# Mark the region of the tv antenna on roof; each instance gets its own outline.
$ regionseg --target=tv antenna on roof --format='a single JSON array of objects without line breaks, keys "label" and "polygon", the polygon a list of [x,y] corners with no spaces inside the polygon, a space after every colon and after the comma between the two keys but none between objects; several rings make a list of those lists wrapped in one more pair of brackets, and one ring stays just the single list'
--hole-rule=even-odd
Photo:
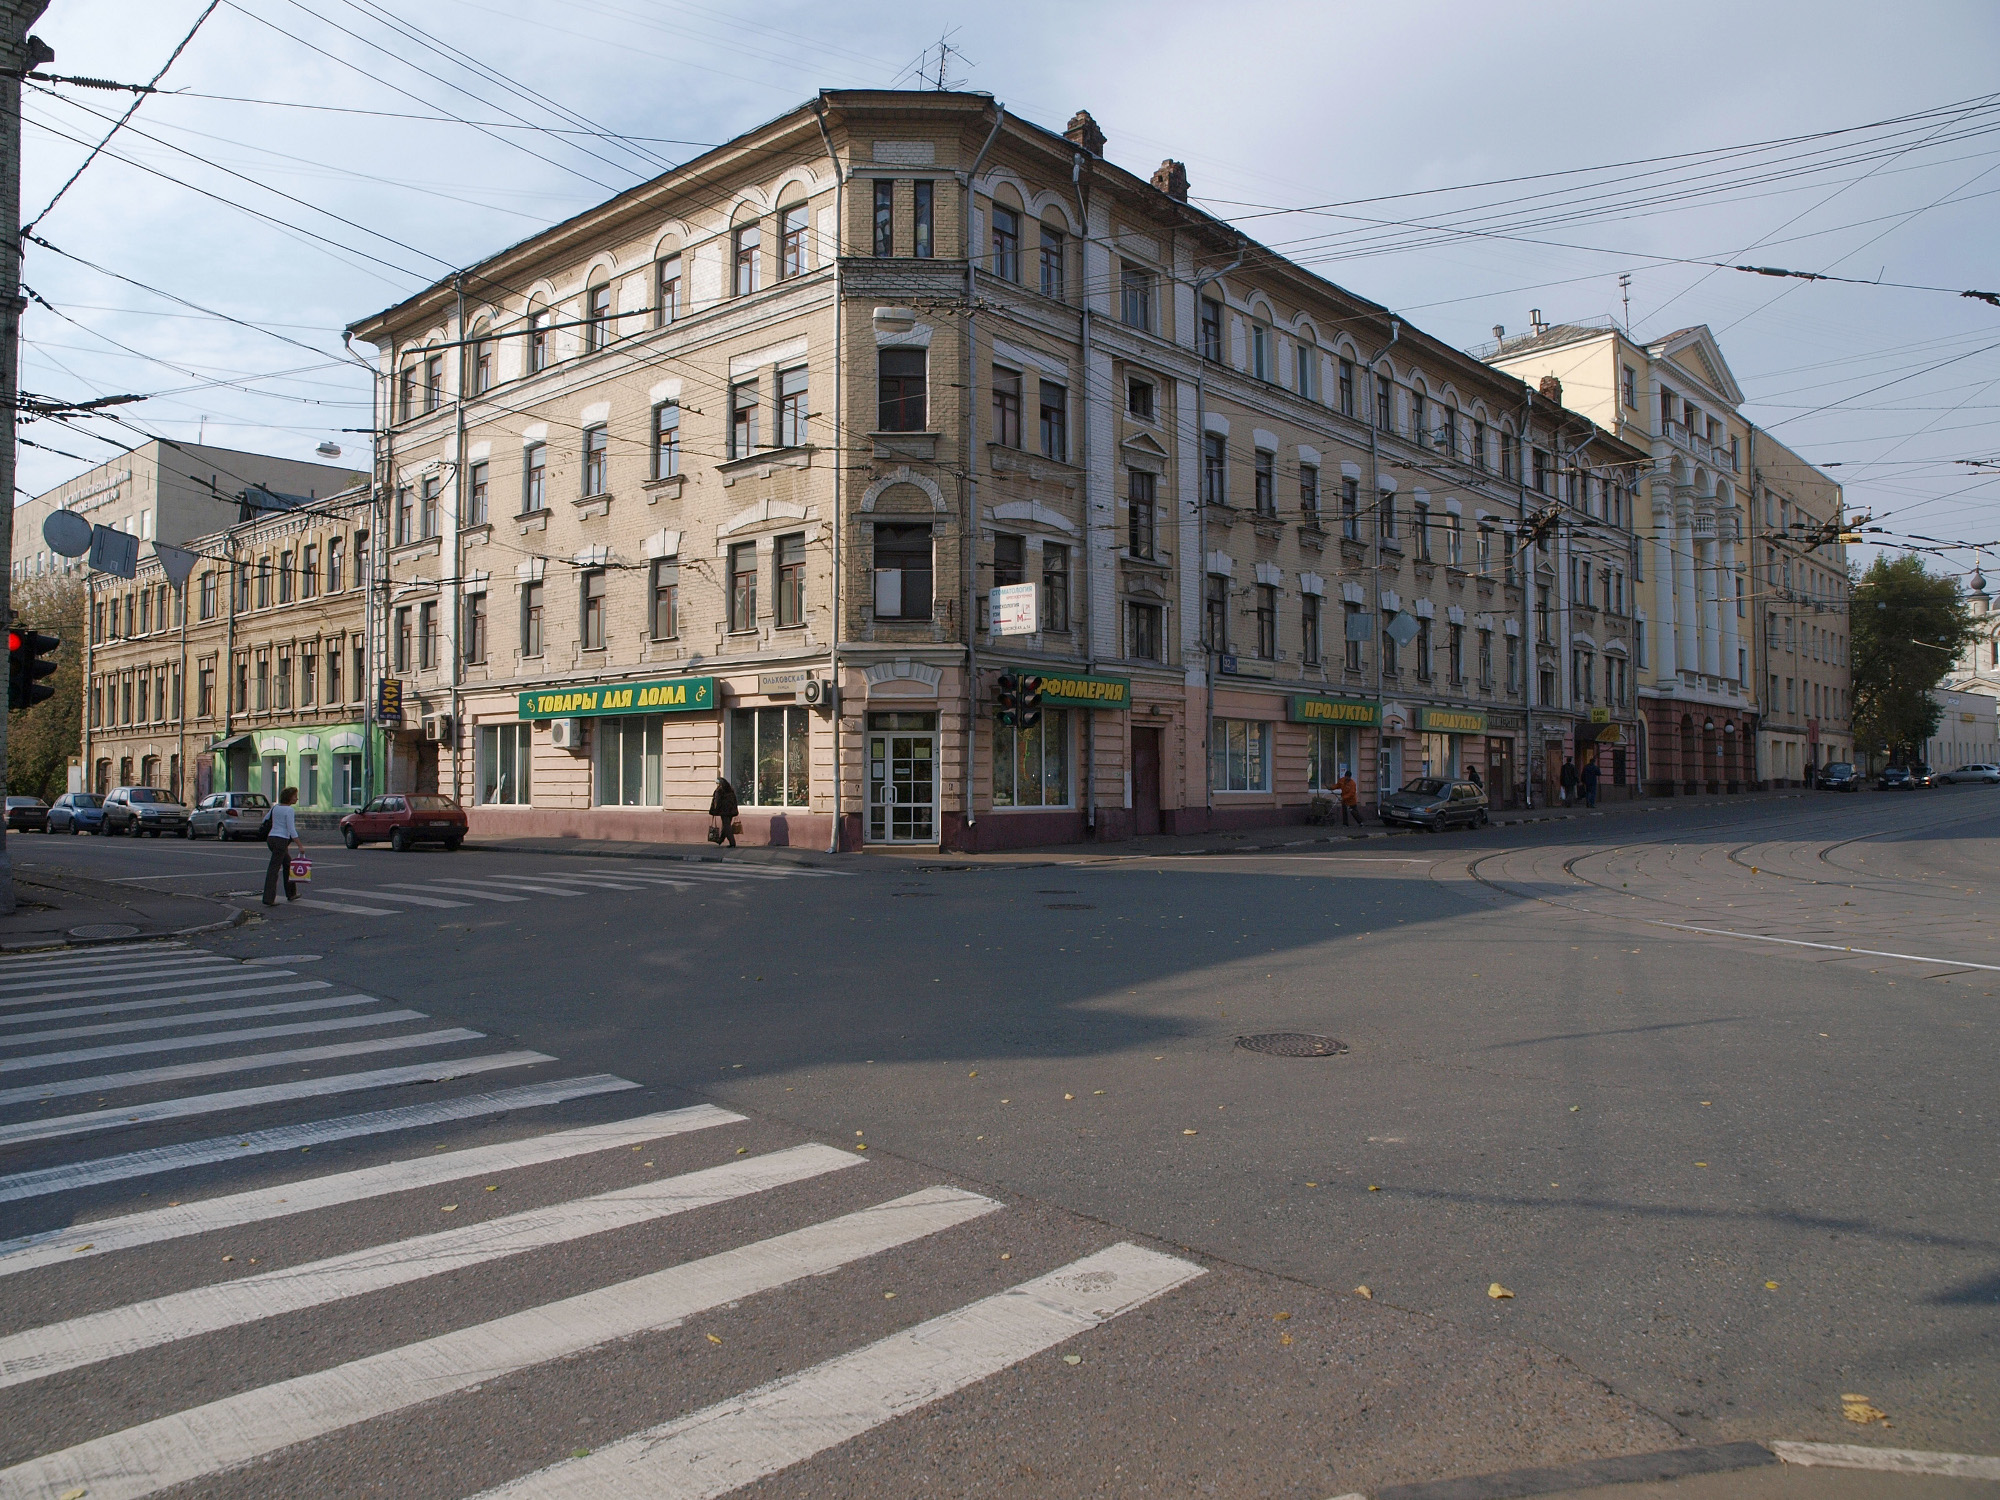
[{"label": "tv antenna on roof", "polygon": [[1627,338],[1631,338],[1630,309],[1630,300],[1629,291],[1632,279],[1631,273],[1621,273],[1619,277],[1619,285],[1623,299],[1625,331]]},{"label": "tv antenna on roof", "polygon": [[967,63],[972,61],[948,41],[958,28],[954,27],[942,34],[936,46],[938,55],[934,80],[924,80],[920,66],[920,81],[932,81],[935,91],[942,92],[962,86],[967,80],[963,78],[949,78],[948,73],[949,60],[954,56]]}]

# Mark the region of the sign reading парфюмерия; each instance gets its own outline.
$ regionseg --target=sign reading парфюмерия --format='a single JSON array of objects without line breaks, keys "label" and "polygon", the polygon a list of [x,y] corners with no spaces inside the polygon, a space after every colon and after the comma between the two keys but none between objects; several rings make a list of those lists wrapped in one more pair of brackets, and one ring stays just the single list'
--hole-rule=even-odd
[{"label": "sign reading \u043f\u0430\u0440\u0444\u044e\u043c\u0435\u0440\u0438\u044f", "polygon": [[522,720],[652,713],[704,712],[718,707],[715,678],[702,676],[644,682],[553,688],[519,694],[519,716]]}]

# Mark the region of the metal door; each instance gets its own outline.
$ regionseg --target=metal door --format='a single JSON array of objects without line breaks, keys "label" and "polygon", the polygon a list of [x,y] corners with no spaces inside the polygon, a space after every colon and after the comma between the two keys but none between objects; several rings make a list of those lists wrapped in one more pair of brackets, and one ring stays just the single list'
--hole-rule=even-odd
[{"label": "metal door", "polygon": [[875,842],[936,843],[936,737],[934,733],[872,732],[869,737],[869,840]]},{"label": "metal door", "polygon": [[1403,741],[1399,738],[1385,738],[1380,744],[1377,797],[1378,804],[1388,796],[1401,789],[1404,783],[1403,760]]}]

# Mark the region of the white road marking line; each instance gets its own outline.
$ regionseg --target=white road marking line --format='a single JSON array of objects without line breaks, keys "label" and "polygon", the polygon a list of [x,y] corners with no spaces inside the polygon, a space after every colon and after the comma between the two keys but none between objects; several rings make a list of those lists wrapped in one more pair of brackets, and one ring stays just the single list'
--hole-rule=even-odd
[{"label": "white road marking line", "polygon": [[626,1500],[715,1500],[960,1390],[1098,1326],[1205,1273],[1200,1266],[1128,1244],[1121,1244],[847,1354],[485,1492],[491,1500],[577,1500],[581,1497],[622,1497]]},{"label": "white road marking line", "polygon": [[110,984],[21,995],[10,995],[0,999],[0,1006],[12,1007],[60,1000],[124,994],[154,993],[169,989],[182,989],[193,986],[253,981],[274,973],[289,974],[287,970],[237,970],[207,971],[195,976]]},{"label": "white road marking line", "polygon": [[865,1164],[865,1158],[821,1144],[807,1144],[719,1166],[406,1239],[218,1285],[200,1287],[0,1337],[0,1389],[227,1328],[242,1326],[626,1227],[654,1221]]},{"label": "white road marking line", "polygon": [[[165,975],[233,966],[234,960],[218,957],[191,957],[170,962],[157,961],[124,963],[89,969],[86,976],[91,979],[114,975],[120,978]],[[12,992],[74,981],[79,977],[75,972],[58,975],[45,975],[39,978],[11,980],[0,984],[0,992]]]},{"label": "white road marking line", "polygon": [[[63,1007],[14,1015],[0,1015],[0,1028],[89,1015],[126,1013],[165,1006],[192,1005],[274,994],[292,993],[334,987],[325,981],[302,980],[297,982],[190,995],[167,995],[138,1000]],[[291,973],[286,970],[266,970],[262,973]]]},{"label": "white road marking line", "polygon": [[2000,973],[2000,964],[1985,964],[1957,958],[1941,958],[1823,943],[1664,921],[1660,919],[1643,919],[1650,925],[1697,933],[1801,947],[1837,953],[1911,961]]},{"label": "white road marking line", "polygon": [[[607,1073],[493,1090],[444,1100],[166,1146],[0,1176],[0,1203],[92,1188],[99,1185],[255,1155],[296,1151],[335,1141],[406,1130],[636,1088],[639,1084]],[[0,1254],[13,1246],[42,1242],[47,1236],[35,1235],[0,1244]],[[53,1231],[58,1238],[75,1231]]]},{"label": "white road marking line", "polygon": [[1934,1475],[1981,1480],[2000,1480],[2000,1457],[1803,1442],[1773,1441],[1768,1445],[1783,1463],[1805,1466],[1834,1467],[1896,1473]]},{"label": "white road marking line", "polygon": [[100,945],[84,951],[45,955],[30,955],[0,959],[0,974],[36,972],[46,969],[118,962],[136,955],[167,955],[200,953],[205,950],[190,949],[183,943],[166,942],[106,946]]},{"label": "white road marking line", "polygon": [[617,1284],[176,1413],[0,1471],[0,1500],[53,1497],[84,1486],[91,1500],[134,1500],[180,1484],[229,1471],[298,1443],[623,1338],[674,1326],[695,1315],[935,1234],[1001,1208],[996,1201],[951,1188],[932,1188],[878,1206]]},{"label": "white road marking line", "polygon": [[466,1028],[449,1028],[429,1032],[316,1047],[278,1050],[125,1072],[51,1081],[46,1083],[0,1090],[0,1105],[153,1085],[234,1072],[251,1071],[408,1048],[446,1045],[483,1038],[483,1034]]},{"label": "white road marking line", "polygon": [[304,1021],[102,1045],[0,1059],[0,1074],[33,1070],[122,1057],[235,1044],[259,1040],[388,1025],[428,1018],[426,1013],[412,1009],[401,1009],[344,1017],[325,1017]]},{"label": "white road marking line", "polygon": [[[587,893],[581,890],[543,884],[530,884],[514,881],[504,882],[503,889],[530,891],[541,894],[565,897],[580,897]],[[453,888],[470,893],[478,887],[499,883],[494,878],[451,876],[452,885],[448,887],[439,882],[431,882],[426,888],[449,889]]]},{"label": "white road marking line", "polygon": [[520,885],[524,888],[532,888],[539,884],[552,883],[566,887],[581,887],[582,891],[572,891],[574,895],[593,889],[641,890],[643,885],[584,876],[548,875],[529,877],[515,877],[503,875],[495,875],[484,878],[490,882],[510,886]]},{"label": "white road marking line", "polygon": [[470,903],[462,901],[449,900],[411,894],[401,894],[379,889],[361,891],[328,887],[323,889],[335,895],[360,897],[364,899],[383,900],[437,908],[462,908]]},{"label": "white road marking line", "polygon": [[318,898],[301,896],[295,900],[282,903],[286,905],[309,909],[336,911],[351,914],[375,916],[385,916],[405,914],[397,910],[377,907],[368,907]]},{"label": "white road marking line", "polygon": [[438,882],[418,887],[410,883],[396,883],[411,889],[438,890],[492,902],[525,902],[529,899],[524,896],[487,891],[458,884]]},{"label": "white road marking line", "polygon": [[[357,994],[218,1010],[194,1012],[9,1035],[0,1034],[0,1048],[35,1043],[174,1027],[212,1021],[230,1021],[274,1015],[304,1013],[360,1004],[380,1003],[375,997]],[[15,1017],[8,1020],[17,1022],[28,1018]]]},{"label": "white road marking line", "polygon": [[630,879],[683,879],[717,881],[740,880],[778,881],[803,876],[821,878],[826,872],[787,871],[783,872],[741,865],[688,863],[657,870],[651,869],[628,871],[595,871],[591,872]]},{"label": "white road marking line", "polygon": [[550,1055],[523,1050],[479,1057],[461,1058],[249,1088],[53,1118],[0,1127],[0,1146],[109,1129],[346,1092],[421,1082],[440,1082],[497,1069],[558,1061]]}]

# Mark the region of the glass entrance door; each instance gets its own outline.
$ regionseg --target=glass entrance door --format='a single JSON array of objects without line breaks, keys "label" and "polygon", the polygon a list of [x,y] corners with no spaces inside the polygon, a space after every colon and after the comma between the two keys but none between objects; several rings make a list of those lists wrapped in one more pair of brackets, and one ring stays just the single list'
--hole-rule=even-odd
[{"label": "glass entrance door", "polygon": [[868,839],[873,842],[936,843],[936,792],[937,734],[898,730],[871,730],[869,737],[869,814]]}]

